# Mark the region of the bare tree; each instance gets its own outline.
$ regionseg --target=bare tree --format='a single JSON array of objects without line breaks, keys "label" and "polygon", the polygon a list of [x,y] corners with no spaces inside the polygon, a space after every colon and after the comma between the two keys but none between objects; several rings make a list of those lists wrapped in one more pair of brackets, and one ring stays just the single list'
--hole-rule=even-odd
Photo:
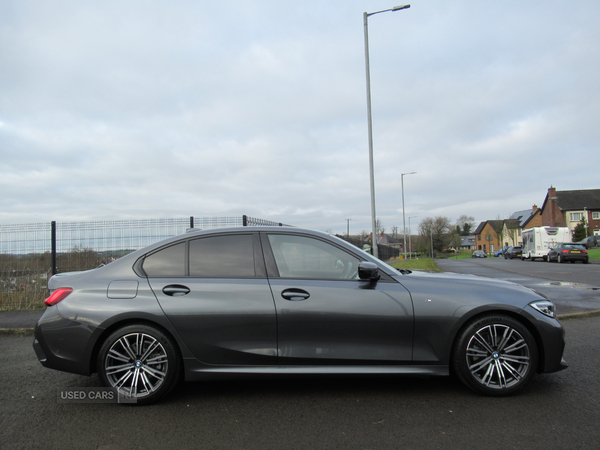
[{"label": "bare tree", "polygon": [[427,250],[429,240],[433,240],[433,247],[435,251],[441,252],[450,242],[452,235],[452,226],[449,218],[442,216],[438,216],[434,218],[424,218],[419,225],[419,233],[421,237],[422,245],[419,246]]}]

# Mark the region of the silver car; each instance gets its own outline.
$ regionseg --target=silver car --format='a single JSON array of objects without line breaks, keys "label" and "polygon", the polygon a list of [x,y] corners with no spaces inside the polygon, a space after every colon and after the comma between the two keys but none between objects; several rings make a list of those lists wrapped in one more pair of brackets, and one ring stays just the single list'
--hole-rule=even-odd
[{"label": "silver car", "polygon": [[454,374],[469,387],[484,395],[508,395],[526,386],[537,372],[555,372],[568,367],[562,358],[565,343],[563,329],[555,317],[554,305],[536,292],[512,283],[465,275],[399,271],[337,237],[315,231],[283,227],[246,227],[192,232],[151,245],[95,270],[54,275],[49,281],[50,296],[46,301],[47,309],[36,326],[33,346],[40,361],[45,367],[86,375],[97,372],[101,384],[133,399],[139,404],[151,403],[165,396],[181,380],[206,380],[225,376],[323,374],[404,374],[429,376]]}]

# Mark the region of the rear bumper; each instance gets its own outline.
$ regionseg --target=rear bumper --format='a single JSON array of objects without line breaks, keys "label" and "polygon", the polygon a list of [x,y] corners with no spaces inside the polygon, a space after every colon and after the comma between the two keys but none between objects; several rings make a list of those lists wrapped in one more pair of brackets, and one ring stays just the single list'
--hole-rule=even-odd
[{"label": "rear bumper", "polygon": [[87,347],[91,342],[90,338],[98,328],[90,325],[67,319],[61,316],[56,307],[49,307],[35,326],[33,348],[40,363],[45,367],[67,372],[90,376],[90,359],[91,353]]}]

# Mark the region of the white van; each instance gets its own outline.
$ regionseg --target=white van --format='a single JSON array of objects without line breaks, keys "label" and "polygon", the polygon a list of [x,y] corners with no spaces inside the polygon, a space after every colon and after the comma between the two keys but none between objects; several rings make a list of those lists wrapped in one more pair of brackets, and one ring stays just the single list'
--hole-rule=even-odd
[{"label": "white van", "polygon": [[528,259],[533,261],[537,258],[542,258],[546,262],[549,250],[557,244],[565,242],[572,242],[571,230],[567,227],[534,227],[534,228],[523,230],[522,234],[523,242],[521,260]]}]

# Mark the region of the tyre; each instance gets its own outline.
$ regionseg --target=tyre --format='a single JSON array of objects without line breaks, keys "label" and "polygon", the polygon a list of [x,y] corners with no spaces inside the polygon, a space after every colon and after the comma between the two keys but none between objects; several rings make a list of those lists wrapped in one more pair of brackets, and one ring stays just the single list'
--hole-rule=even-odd
[{"label": "tyre", "polygon": [[559,263],[559,264],[563,262],[563,260],[562,260],[560,255],[558,255],[557,258],[557,263]]},{"label": "tyre", "polygon": [[534,338],[524,325],[508,316],[497,314],[480,317],[467,325],[457,338],[454,348],[452,360],[452,365],[454,372],[465,385],[479,393],[492,396],[502,396],[509,395],[525,387],[531,380],[535,374],[538,362],[538,352]]},{"label": "tyre", "polygon": [[116,388],[122,395],[135,399],[131,402],[140,405],[156,402],[167,394],[174,388],[178,381],[181,364],[177,349],[172,339],[158,329],[148,325],[134,324],[122,328],[112,333],[104,342],[100,349],[97,361],[97,369],[99,378],[103,386]]}]

